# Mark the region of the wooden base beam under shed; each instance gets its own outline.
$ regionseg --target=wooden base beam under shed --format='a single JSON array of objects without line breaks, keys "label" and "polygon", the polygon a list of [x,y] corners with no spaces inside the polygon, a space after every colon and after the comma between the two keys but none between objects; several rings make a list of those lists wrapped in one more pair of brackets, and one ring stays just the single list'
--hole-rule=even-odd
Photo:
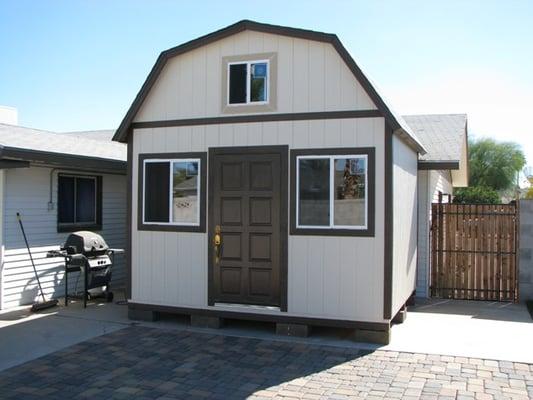
[{"label": "wooden base beam under shed", "polygon": [[382,344],[388,344],[390,340],[390,323],[382,323],[346,320],[341,320],[307,317],[290,316],[284,313],[274,314],[232,311],[221,309],[207,309],[167,306],[128,302],[128,315],[130,319],[149,321],[156,321],[161,313],[187,315],[191,316],[191,326],[217,329],[222,327],[225,319],[271,322],[276,324],[276,333],[280,335],[306,337],[310,334],[312,326],[317,326],[348,329],[352,330],[352,339],[358,341]]}]

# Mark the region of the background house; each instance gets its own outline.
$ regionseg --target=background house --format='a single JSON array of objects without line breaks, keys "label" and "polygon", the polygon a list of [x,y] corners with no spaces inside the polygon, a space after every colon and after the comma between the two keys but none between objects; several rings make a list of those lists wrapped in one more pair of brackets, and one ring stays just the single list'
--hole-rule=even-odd
[{"label": "background house", "polygon": [[450,200],[454,187],[468,187],[468,145],[467,116],[463,114],[440,114],[436,115],[415,115],[403,116],[406,122],[417,136],[428,152],[424,155],[420,155],[418,165],[418,256],[416,296],[421,297],[429,297],[430,271],[430,238],[431,216],[431,204],[439,201],[439,193],[443,194],[442,201],[446,203]]},{"label": "background house", "polygon": [[[61,245],[70,231],[86,229],[99,232],[111,247],[124,248],[126,236],[126,150],[124,145],[110,141],[112,131],[61,134],[22,127],[12,124],[15,120],[11,114],[10,124],[0,123],[0,305],[1,309],[32,303],[38,295],[37,283],[16,217],[17,212],[21,213],[40,279],[46,296],[55,297],[64,295],[62,260],[46,258],[46,252]],[[124,285],[124,257],[117,256],[112,283],[115,287]],[[74,291],[76,279],[70,279],[69,284]],[[80,279],[78,290],[83,285]]]}]

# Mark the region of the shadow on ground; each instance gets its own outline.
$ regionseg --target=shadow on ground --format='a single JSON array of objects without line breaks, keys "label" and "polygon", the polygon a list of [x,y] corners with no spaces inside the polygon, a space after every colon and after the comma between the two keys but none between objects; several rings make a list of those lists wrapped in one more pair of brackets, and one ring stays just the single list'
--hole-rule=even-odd
[{"label": "shadow on ground", "polygon": [[290,382],[296,379],[317,373],[369,354],[371,351],[325,346],[320,346],[208,334],[188,331],[171,331],[138,326],[134,326],[92,339],[0,373],[0,392],[7,395],[4,399],[21,397],[21,389],[26,398],[72,398],[76,397],[123,398],[156,398],[160,397],[193,399],[197,398],[244,399],[258,391]]},{"label": "shadow on ground", "polygon": [[433,313],[438,314],[456,315],[469,316],[474,319],[482,319],[499,321],[520,322],[529,323],[533,322],[529,316],[526,308],[524,304],[517,304],[509,302],[473,301],[438,299],[416,299],[416,305],[409,308],[409,312]]}]

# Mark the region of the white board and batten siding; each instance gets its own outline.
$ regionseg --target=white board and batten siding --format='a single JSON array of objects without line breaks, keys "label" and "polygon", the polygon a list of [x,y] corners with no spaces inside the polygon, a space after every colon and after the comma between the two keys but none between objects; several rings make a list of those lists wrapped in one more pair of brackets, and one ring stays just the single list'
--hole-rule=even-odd
[{"label": "white board and batten siding", "polygon": [[[64,295],[64,264],[60,259],[46,258],[46,251],[59,248],[69,233],[57,233],[57,172],[76,173],[68,170],[54,170],[52,182],[53,210],[48,210],[50,191],[50,168],[32,166],[31,168],[6,170],[2,173],[5,175],[2,200],[3,206],[3,252],[1,278],[2,290],[2,309],[31,303],[38,298],[37,284],[16,216],[17,211],[21,213],[25,229],[42,286],[46,297],[56,297]],[[102,218],[103,228],[100,232],[110,247],[124,248],[126,243],[126,179],[125,175],[95,174],[102,176]],[[115,288],[124,286],[125,280],[124,256],[118,255],[113,270],[112,284]],[[76,273],[69,276],[69,287],[74,290],[76,283]],[[83,282],[80,278],[77,289],[82,288]]]},{"label": "white board and batten siding", "polygon": [[392,143],[393,169],[393,223],[393,267],[392,316],[394,316],[405,303],[407,299],[415,289],[417,257],[417,184],[418,154],[397,136],[394,134]]},{"label": "white board and batten siding", "polygon": [[[378,118],[335,120],[269,122],[146,129],[135,129],[133,145],[133,176],[138,177],[138,154],[144,153],[207,151],[210,147],[235,146],[287,145],[290,149],[303,148],[354,147],[376,147],[376,190],[375,237],[288,236],[288,315],[361,321],[383,322],[383,314],[384,216],[384,118]],[[208,286],[207,233],[137,231],[137,179],[132,181],[132,298],[133,302],[181,307],[207,308]]]},{"label": "white board and batten siding", "polygon": [[205,117],[213,117],[222,115],[222,57],[267,53],[277,53],[277,113],[350,110],[376,110],[375,105],[331,44],[259,32],[245,31],[169,59],[133,121],[150,121]]},{"label": "white board and batten siding", "polygon": [[[419,239],[418,246],[418,255],[417,282],[416,293],[417,297],[429,297],[430,273],[430,237],[431,215],[431,204],[437,202],[439,193],[447,194],[451,194],[453,190],[451,174],[449,170],[421,170],[418,174],[418,235]],[[448,196],[443,196],[443,202],[448,202]]]}]

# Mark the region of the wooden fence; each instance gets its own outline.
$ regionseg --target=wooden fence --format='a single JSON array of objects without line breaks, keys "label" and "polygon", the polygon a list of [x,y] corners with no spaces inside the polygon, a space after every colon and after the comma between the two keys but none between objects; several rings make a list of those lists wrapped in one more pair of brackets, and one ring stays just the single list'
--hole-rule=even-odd
[{"label": "wooden fence", "polygon": [[432,297],[459,299],[505,301],[518,301],[517,280],[518,221],[519,215],[518,206],[514,204],[498,205],[471,205],[434,203],[432,207],[431,236],[431,279],[430,292]]}]

